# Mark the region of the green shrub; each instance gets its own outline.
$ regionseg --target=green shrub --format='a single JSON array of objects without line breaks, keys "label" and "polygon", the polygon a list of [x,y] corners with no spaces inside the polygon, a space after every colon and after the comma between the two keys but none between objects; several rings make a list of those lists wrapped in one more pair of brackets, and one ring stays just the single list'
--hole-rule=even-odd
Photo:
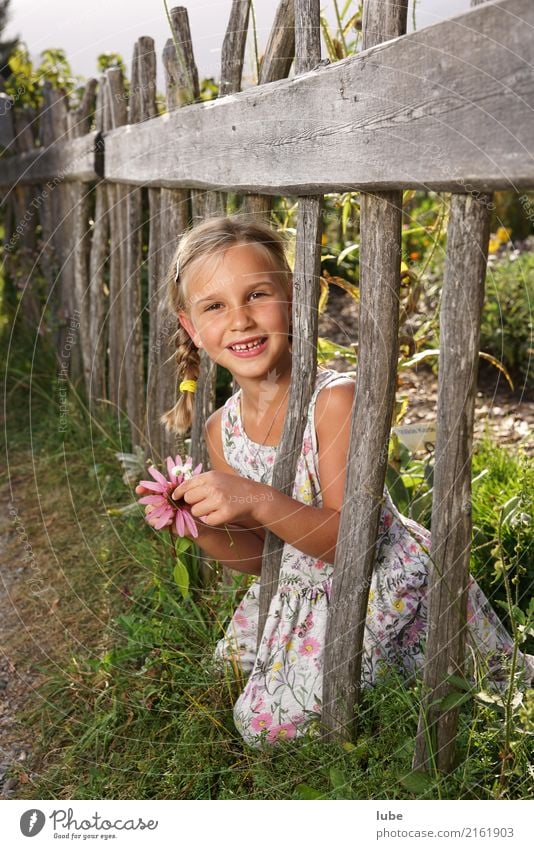
[{"label": "green shrub", "polygon": [[485,302],[482,316],[480,346],[480,350],[491,354],[503,363],[508,370],[534,385],[532,376],[533,330],[532,314],[534,305],[534,253],[525,253],[488,267]]}]

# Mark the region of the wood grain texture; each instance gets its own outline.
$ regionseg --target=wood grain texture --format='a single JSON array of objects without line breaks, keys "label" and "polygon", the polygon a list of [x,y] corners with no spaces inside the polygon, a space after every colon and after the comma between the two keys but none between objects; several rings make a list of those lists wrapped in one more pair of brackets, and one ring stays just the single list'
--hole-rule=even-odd
[{"label": "wood grain texture", "polygon": [[[260,64],[259,79],[259,85],[287,77],[294,59],[295,47],[295,13],[294,0],[280,0],[275,16],[265,51]],[[269,195],[252,194],[243,196],[240,212],[251,217],[259,216],[269,220],[274,198]]]},{"label": "wood grain texture", "polygon": [[[79,312],[80,330],[80,342],[82,354],[82,362],[87,396],[90,397],[90,388],[88,379],[89,367],[93,357],[92,350],[92,339],[89,328],[89,311],[90,307],[89,286],[89,257],[91,245],[90,230],[91,194],[91,186],[74,180],[69,184],[74,232],[74,294],[75,308]],[[86,84],[82,98],[77,108],[67,112],[68,138],[81,138],[89,132],[92,113],[97,99],[98,87],[96,79],[89,79]],[[94,363],[95,367],[105,369],[105,347],[100,362]],[[102,131],[105,127],[97,122],[97,130]]]},{"label": "wood grain texture", "polygon": [[[271,486],[292,497],[298,459],[302,449],[302,443],[310,401],[314,389],[317,365],[316,358],[318,330],[318,311],[322,224],[322,198],[306,198],[299,198],[295,265],[293,276],[292,317],[293,331],[292,354],[292,368],[288,402],[284,426],[274,465]],[[295,0],[295,39],[299,73],[303,73],[320,60],[320,13],[319,0]],[[257,646],[259,650],[272,598],[277,590],[284,542],[267,528],[264,544],[260,587]]]},{"label": "wood grain texture", "polygon": [[[360,201],[360,293],[359,338],[355,401],[353,406],[348,467],[335,561],[325,643],[323,706],[322,721],[327,735],[343,739],[355,737],[356,727],[354,707],[359,702],[363,646],[369,591],[375,560],[377,535],[383,496],[388,454],[388,443],[395,399],[398,345],[401,242],[402,192],[393,191],[362,195]],[[363,45],[373,44],[404,31],[406,26],[407,0],[368,0],[364,7]]]},{"label": "wood grain texture", "polygon": [[135,129],[119,130],[106,139],[106,175],[112,180],[173,187],[191,186],[273,194],[315,194],[352,189],[371,190],[412,187],[459,191],[467,181],[478,189],[520,187],[534,184],[534,159],[524,154],[531,149],[534,135],[534,80],[530,71],[531,49],[530,29],[534,26],[534,5],[527,0],[496,0],[451,19],[366,50],[362,53],[288,81],[275,82],[211,102],[189,106],[176,115],[162,116]]},{"label": "wood grain texture", "polygon": [[[318,326],[318,314],[317,307],[320,290],[320,251],[322,228],[321,206],[317,198],[300,198],[297,217],[297,243],[293,281],[292,318],[293,325],[292,368],[288,407],[274,467],[271,485],[279,491],[292,496],[298,458],[302,449],[302,441],[309,405],[315,382]],[[271,600],[277,589],[280,565],[284,542],[268,529],[264,544],[260,588],[258,631],[258,649],[260,644]]]},{"label": "wood grain texture", "polygon": [[491,212],[489,207],[492,196],[484,195],[477,199],[466,194],[452,196],[448,229],[447,248],[440,317],[440,343],[436,450],[431,527],[432,531],[431,560],[428,595],[428,634],[426,646],[423,690],[428,693],[420,713],[413,768],[430,770],[431,759],[427,745],[425,727],[436,735],[435,763],[442,772],[452,769],[458,716],[457,708],[443,713],[435,703],[449,693],[451,688],[445,681],[448,674],[463,674],[467,592],[472,527],[471,510],[471,460],[481,312],[483,303]]},{"label": "wood grain texture", "polygon": [[17,183],[35,185],[52,181],[60,175],[62,181],[92,182],[98,178],[97,163],[99,152],[97,132],[89,133],[79,138],[68,138],[66,124],[61,133],[61,137],[57,144],[52,144],[44,149],[35,148],[13,157],[2,157],[0,164],[0,185],[7,186]]},{"label": "wood grain texture", "polygon": [[[178,318],[167,309],[165,284],[168,270],[180,238],[190,222],[191,212],[190,192],[186,189],[162,189],[160,199],[160,222],[157,285],[154,296],[157,305],[155,350],[150,352],[149,366],[155,373],[155,394],[147,403],[148,408],[153,404],[158,419],[152,424],[151,440],[156,443],[161,457],[185,453],[184,437],[179,438],[167,431],[159,422],[162,412],[173,407],[177,399],[177,389],[174,335],[178,326]],[[173,37],[167,41],[163,53],[166,102],[168,113],[178,109],[188,102],[188,88],[192,91],[192,98],[198,97],[198,74],[194,59],[187,9],[171,9]],[[174,41],[181,43],[186,60],[186,78],[180,65]]]},{"label": "wood grain texture", "polygon": [[221,61],[221,76],[219,88],[219,97],[239,91],[241,87],[243,65],[248,29],[250,6],[250,0],[233,0],[228,24],[222,46]]},{"label": "wood grain texture", "polygon": [[[123,368],[125,344],[123,315],[125,303],[125,253],[123,239],[124,221],[126,214],[126,204],[125,200],[126,186],[110,183],[106,183],[110,228],[109,255],[108,339],[108,397],[117,415],[126,414],[126,383],[121,377],[121,369]],[[106,101],[105,113],[112,129],[127,123],[127,100],[123,75],[120,69],[114,68],[106,71],[105,97]]]},{"label": "wood grain texture", "polygon": [[[125,344],[124,374],[128,415],[131,430],[132,446],[139,445],[148,451],[146,411],[142,314],[144,308],[141,289],[143,225],[143,197],[141,189],[129,186],[126,195],[126,233],[124,241],[125,255],[125,296],[123,308],[123,332]],[[153,38],[142,36],[135,44],[132,62],[132,72],[128,114],[129,125],[146,122],[157,113],[155,98],[156,90],[156,61]],[[153,195],[151,212],[156,215],[160,200]]]},{"label": "wood grain texture", "polygon": [[387,462],[387,447],[395,395],[400,277],[400,249],[401,211],[398,192],[361,196],[360,291],[359,353],[350,439],[350,451],[336,555],[325,647],[323,718],[325,729],[341,739],[350,739],[355,733],[354,708],[360,696],[361,655],[369,589],[375,557],[375,548]]},{"label": "wood grain texture", "polygon": [[260,85],[287,78],[294,60],[295,50],[295,11],[294,0],[280,0],[276,10],[274,20],[260,65],[258,85]]}]

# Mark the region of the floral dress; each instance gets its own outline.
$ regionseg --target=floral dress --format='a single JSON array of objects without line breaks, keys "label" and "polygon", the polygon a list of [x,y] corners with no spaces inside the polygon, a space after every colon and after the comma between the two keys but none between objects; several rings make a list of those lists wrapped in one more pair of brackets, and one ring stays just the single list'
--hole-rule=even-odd
[{"label": "floral dress", "polygon": [[[237,665],[249,678],[234,707],[234,723],[247,744],[255,747],[265,740],[271,743],[312,733],[318,729],[321,711],[323,656],[333,565],[308,555],[285,542],[283,549],[277,592],[272,599],[259,650],[256,652],[260,579],[255,580],[244,595],[215,651],[215,662]],[[399,513],[385,490],[368,604],[361,675],[362,687],[374,685],[380,665],[394,666],[406,677],[422,666],[427,620],[426,595],[429,565],[430,535],[426,529]],[[261,445],[250,440],[243,429],[240,412],[240,389],[224,404],[221,425],[225,460],[243,477],[270,485],[277,447]],[[499,676],[503,657],[511,655],[512,641],[475,581],[470,577],[468,596],[468,656],[474,653]],[[292,496],[296,501],[317,507],[322,507],[314,413],[317,396],[321,389],[350,378],[332,370],[318,368],[315,387],[310,402]],[[527,655],[527,667],[527,674],[534,674],[534,658]]]}]

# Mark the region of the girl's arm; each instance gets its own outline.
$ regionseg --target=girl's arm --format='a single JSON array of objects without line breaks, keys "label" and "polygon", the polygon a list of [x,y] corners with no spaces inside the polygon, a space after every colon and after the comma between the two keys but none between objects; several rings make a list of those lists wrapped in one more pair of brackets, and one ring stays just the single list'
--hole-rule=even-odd
[{"label": "girl's arm", "polygon": [[318,460],[323,506],[319,508],[305,505],[269,486],[257,484],[265,489],[266,498],[257,500],[253,509],[254,521],[268,528],[283,540],[304,553],[332,564],[334,563],[344,491],[355,383],[352,381],[325,388],[316,396],[315,423],[319,456]]},{"label": "girl's arm", "polygon": [[[197,541],[200,547],[212,558],[237,571],[260,576],[265,533],[261,527],[255,527],[253,521],[251,529],[237,524],[228,524],[227,528],[207,525],[197,518],[193,516],[199,535]],[[234,469],[227,464],[224,457],[221,434],[221,409],[214,412],[208,419],[205,426],[205,436],[212,469],[237,475]]]}]

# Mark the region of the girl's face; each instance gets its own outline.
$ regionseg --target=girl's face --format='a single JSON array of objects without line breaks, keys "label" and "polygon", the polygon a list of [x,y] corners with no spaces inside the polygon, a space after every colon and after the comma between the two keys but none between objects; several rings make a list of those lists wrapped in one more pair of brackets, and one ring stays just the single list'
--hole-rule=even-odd
[{"label": "girl's face", "polygon": [[[263,374],[287,357],[289,350],[288,334],[291,315],[291,304],[282,282],[282,275],[273,268],[262,251],[252,244],[244,243],[235,245],[193,267],[187,281],[188,312],[179,312],[179,319],[197,347],[202,347],[213,361],[244,377]],[[257,348],[245,352],[232,350],[232,346],[250,341],[261,343]]]}]

